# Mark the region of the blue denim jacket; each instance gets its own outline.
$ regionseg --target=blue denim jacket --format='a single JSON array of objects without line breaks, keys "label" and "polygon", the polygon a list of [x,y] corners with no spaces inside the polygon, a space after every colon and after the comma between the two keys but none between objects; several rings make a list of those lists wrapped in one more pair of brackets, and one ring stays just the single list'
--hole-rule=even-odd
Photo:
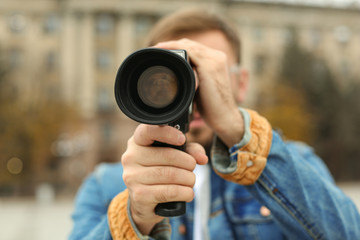
[{"label": "blue denim jacket", "polygon": [[[208,223],[211,239],[315,239],[347,239],[351,240],[360,239],[360,215],[354,203],[337,187],[324,164],[313,152],[311,148],[303,144],[292,142],[284,142],[277,133],[273,132],[272,144],[266,167],[255,184],[248,186],[243,186],[224,180],[212,171],[211,176],[211,215]],[[109,229],[107,215],[107,209],[112,199],[120,192],[126,188],[122,179],[122,166],[119,162],[115,164],[102,164],[97,167],[96,171],[87,178],[80,189],[77,196],[73,215],[74,227],[69,239],[112,239]],[[172,239],[192,239],[194,204],[192,202],[187,204],[187,210],[185,216],[171,218]],[[260,209],[263,205],[271,210],[271,215],[263,217],[260,213]]]},{"label": "blue denim jacket", "polygon": [[[327,169],[321,161],[308,146],[296,143],[284,143],[278,134],[274,132],[271,149],[266,167],[257,182],[250,186],[243,186],[224,180],[212,171],[211,176],[211,215],[209,221],[209,228],[211,239],[360,239],[360,218],[359,213],[352,201],[336,186]],[[120,163],[100,165],[93,174],[88,177],[79,191],[76,200],[75,210],[73,214],[74,226],[70,239],[111,239],[107,218],[107,211],[110,201],[120,192],[126,188],[122,179],[122,167]],[[192,201],[187,206],[186,215],[170,219],[172,230],[172,239],[192,239],[194,205]],[[262,216],[259,209],[263,204],[272,211],[270,216]]]}]

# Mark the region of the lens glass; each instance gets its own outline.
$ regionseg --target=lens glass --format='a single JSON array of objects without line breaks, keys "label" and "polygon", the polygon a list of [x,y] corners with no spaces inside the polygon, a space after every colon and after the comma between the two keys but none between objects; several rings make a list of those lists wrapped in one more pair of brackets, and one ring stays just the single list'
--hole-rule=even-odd
[{"label": "lens glass", "polygon": [[178,90],[178,82],[176,76],[172,70],[164,66],[154,66],[146,69],[140,76],[137,85],[138,94],[143,103],[151,107],[156,108],[163,108],[171,104],[175,100]]}]

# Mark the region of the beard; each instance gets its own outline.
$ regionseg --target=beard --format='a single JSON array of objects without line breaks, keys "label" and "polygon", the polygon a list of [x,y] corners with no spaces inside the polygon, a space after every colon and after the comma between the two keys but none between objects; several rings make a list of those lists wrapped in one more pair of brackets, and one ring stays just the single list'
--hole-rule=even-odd
[{"label": "beard", "polygon": [[189,142],[195,142],[200,144],[205,148],[207,148],[211,146],[214,133],[213,132],[207,125],[203,125],[205,126],[189,128],[191,129],[189,131],[186,135],[188,143]]}]

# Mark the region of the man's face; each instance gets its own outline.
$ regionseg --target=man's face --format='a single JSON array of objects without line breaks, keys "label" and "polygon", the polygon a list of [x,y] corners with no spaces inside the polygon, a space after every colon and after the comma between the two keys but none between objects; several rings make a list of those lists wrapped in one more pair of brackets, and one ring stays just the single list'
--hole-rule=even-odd
[{"label": "man's face", "polygon": [[[206,46],[223,52],[227,55],[228,59],[229,67],[236,65],[235,55],[232,50],[230,45],[224,35],[219,31],[209,31],[203,33],[193,34],[182,36],[180,37],[184,37],[200,43]],[[194,104],[193,118],[190,124],[190,129],[187,135],[187,140],[190,142],[198,142],[204,146],[208,146],[211,144],[213,136],[213,131],[207,126],[205,122],[201,117],[197,109],[196,104]],[[234,90],[233,94],[236,99],[238,94],[237,90],[239,83],[239,74],[233,74],[232,79],[232,85]]]}]

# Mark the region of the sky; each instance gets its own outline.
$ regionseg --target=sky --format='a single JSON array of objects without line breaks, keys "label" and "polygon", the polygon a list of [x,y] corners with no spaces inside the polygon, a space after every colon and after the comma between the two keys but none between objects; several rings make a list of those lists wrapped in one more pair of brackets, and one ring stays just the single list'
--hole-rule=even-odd
[{"label": "sky", "polygon": [[[259,2],[274,2],[283,3],[296,4],[303,5],[320,6],[324,6],[343,7],[353,7],[360,8],[360,0],[252,0],[250,1]],[[237,0],[240,1],[242,0]]]}]

